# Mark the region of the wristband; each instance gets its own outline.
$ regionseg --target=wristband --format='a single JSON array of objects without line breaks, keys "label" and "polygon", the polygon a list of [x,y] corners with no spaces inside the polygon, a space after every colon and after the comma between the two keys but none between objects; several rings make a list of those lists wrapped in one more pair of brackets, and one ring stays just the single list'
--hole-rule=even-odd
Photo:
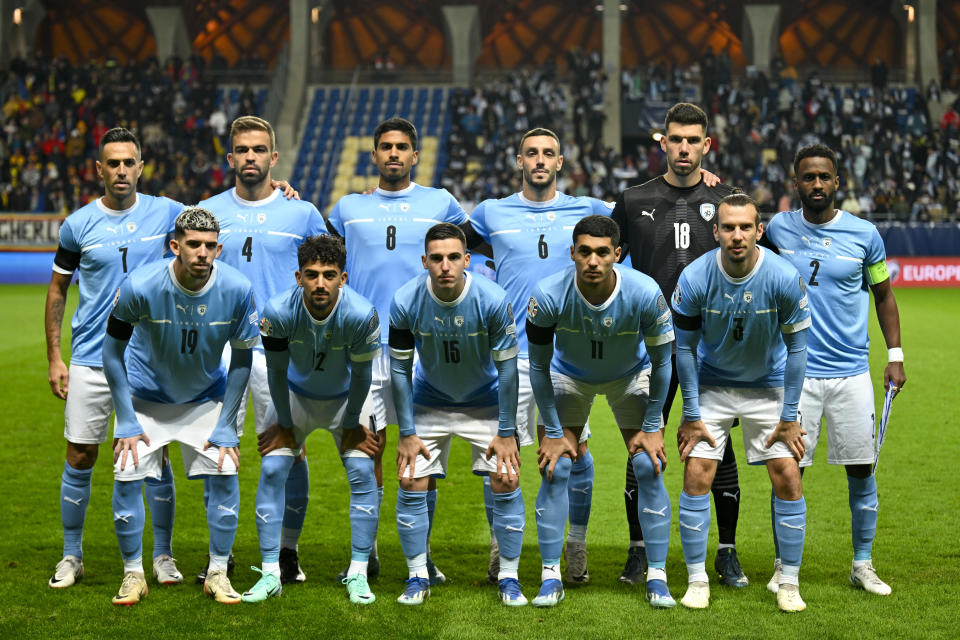
[{"label": "wristband", "polygon": [[898,362],[902,363],[904,360],[904,356],[903,351],[901,347],[888,348],[888,363]]}]

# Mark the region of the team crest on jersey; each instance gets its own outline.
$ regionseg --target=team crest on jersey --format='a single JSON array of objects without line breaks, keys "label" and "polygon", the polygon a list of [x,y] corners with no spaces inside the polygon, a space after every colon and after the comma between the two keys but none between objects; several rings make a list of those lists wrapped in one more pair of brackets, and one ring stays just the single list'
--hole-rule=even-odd
[{"label": "team crest on jersey", "polygon": [[457,327],[462,327],[464,324],[464,317],[459,315],[454,317],[454,322]]},{"label": "team crest on jersey", "polygon": [[260,326],[259,324],[261,334],[268,337],[272,336],[272,325],[267,317],[263,317],[260,321]]},{"label": "team crest on jersey", "polygon": [[752,293],[751,291],[746,291],[743,296],[743,299],[745,303],[749,303],[751,302],[753,298]]},{"label": "team crest on jersey", "polygon": [[823,245],[825,248],[829,248],[831,246],[832,242],[831,238],[827,237],[823,239]]},{"label": "team crest on jersey", "polygon": [[267,217],[265,213],[258,213],[257,216],[257,220],[258,224],[262,224],[265,223]]},{"label": "team crest on jersey", "polygon": [[131,221],[126,224],[126,228],[129,233],[132,233],[136,231],[137,227],[137,225],[133,222]]},{"label": "team crest on jersey", "polygon": [[532,318],[536,317],[538,310],[538,304],[534,297],[531,297],[528,303],[528,307],[527,312],[529,317]]},{"label": "team crest on jersey", "polygon": [[547,212],[546,215],[547,220],[551,222],[555,221],[557,215],[553,212]]},{"label": "team crest on jersey", "polygon": [[410,207],[409,203],[404,202],[400,204],[400,208],[402,212],[408,212]]},{"label": "team crest on jersey", "polygon": [[612,326],[613,322],[613,318],[609,316],[603,318],[602,322],[603,326],[608,328]]},{"label": "team crest on jersey", "polygon": [[703,203],[700,207],[700,215],[704,220],[709,222],[714,218],[716,211],[715,205],[711,203]]},{"label": "team crest on jersey", "polygon": [[207,309],[207,305],[203,304],[197,306],[197,310],[198,314],[202,316],[206,313]]}]

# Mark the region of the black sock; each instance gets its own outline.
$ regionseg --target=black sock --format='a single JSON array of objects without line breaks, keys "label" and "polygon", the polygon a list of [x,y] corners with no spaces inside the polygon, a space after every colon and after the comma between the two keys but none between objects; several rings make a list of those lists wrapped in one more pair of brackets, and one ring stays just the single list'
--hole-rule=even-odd
[{"label": "black sock", "polygon": [[739,513],[740,501],[740,491],[736,461],[731,441],[728,436],[723,458],[718,465],[711,489],[714,497],[718,530],[718,536],[720,544],[726,544],[735,545],[736,531]]}]

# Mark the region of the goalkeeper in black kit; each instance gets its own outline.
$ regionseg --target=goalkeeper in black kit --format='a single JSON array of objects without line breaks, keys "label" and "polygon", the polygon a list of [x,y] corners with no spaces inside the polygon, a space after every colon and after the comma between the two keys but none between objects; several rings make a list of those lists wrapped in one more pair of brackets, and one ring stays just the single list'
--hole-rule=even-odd
[{"label": "goalkeeper in black kit", "polygon": [[[624,256],[629,253],[633,267],[655,279],[666,298],[670,299],[681,272],[690,262],[717,246],[714,233],[717,203],[735,189],[723,184],[706,185],[705,179],[715,183],[715,175],[701,173],[702,160],[710,148],[711,141],[707,134],[707,116],[701,108],[691,103],[677,103],[667,113],[660,144],[667,161],[667,173],[638,186],[628,188],[618,197],[612,217],[619,227]],[[746,587],[749,583],[740,566],[735,546],[735,537],[739,512],[740,492],[735,455],[729,438],[723,458],[718,467],[712,487],[718,525],[719,543],[714,565],[722,583],[737,588]],[[639,585],[644,582],[647,565],[642,533],[637,513],[637,483],[631,466],[628,461],[626,472],[625,502],[630,531],[630,544],[627,561],[619,581]],[[670,409],[678,388],[675,352],[672,377],[663,412],[664,424],[668,421]]]}]

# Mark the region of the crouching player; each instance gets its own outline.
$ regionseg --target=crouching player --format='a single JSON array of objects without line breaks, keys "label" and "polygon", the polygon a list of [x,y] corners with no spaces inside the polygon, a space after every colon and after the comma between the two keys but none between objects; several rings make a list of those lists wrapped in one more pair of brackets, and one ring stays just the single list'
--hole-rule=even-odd
[{"label": "crouching player", "polygon": [[[134,605],[148,592],[141,560],[144,507],[141,490],[144,478],[161,476],[162,448],[170,442],[179,441],[188,478],[209,477],[208,512],[210,566],[203,589],[220,603],[238,603],[241,596],[233,590],[227,575],[227,565],[238,522],[239,490],[237,471],[239,460],[236,415],[249,375],[252,348],[258,341],[258,317],[250,281],[233,268],[215,261],[222,248],[218,241],[219,226],[214,215],[197,207],[186,209],[175,221],[175,237],[169,243],[176,258],[149,263],[132,271],[118,290],[108,322],[103,349],[104,368],[116,411],[113,508],[115,528],[124,564],[124,579],[113,604]],[[235,351],[228,372],[221,364],[221,355],[227,341]]]},{"label": "crouching player", "polygon": [[367,565],[379,517],[379,500],[372,460],[378,449],[376,436],[359,424],[359,416],[371,382],[371,362],[380,354],[380,320],[372,304],[347,286],[346,253],[342,239],[328,235],[310,236],[298,249],[297,286],[270,299],[264,308],[261,328],[272,406],[267,413],[271,426],[258,436],[258,447],[262,457],[255,513],[262,559],[261,579],[242,596],[243,602],[259,602],[281,593],[280,548],[287,476],[307,436],[319,427],[331,432],[345,468],[350,488],[351,564],[344,579],[351,603],[369,604],[376,600],[367,583]]},{"label": "crouching player", "polygon": [[[465,235],[456,225],[441,223],[428,229],[422,263],[428,273],[411,279],[396,292],[391,306],[390,335],[392,390],[399,423],[398,462],[399,484],[396,515],[400,543],[408,564],[409,578],[399,604],[420,605],[430,592],[427,565],[427,537],[428,531],[427,492],[429,477],[444,477],[452,436],[457,435],[472,444],[474,474],[490,476],[494,500],[493,525],[501,556],[498,579],[500,600],[507,606],[526,605],[518,580],[518,567],[525,522],[524,505],[519,484],[519,456],[515,430],[518,387],[516,358],[518,349],[513,313],[505,291],[490,281],[464,271],[469,265]],[[415,348],[419,355],[415,375],[411,381]]]},{"label": "crouching player", "polygon": [[648,557],[647,597],[653,607],[666,608],[676,606],[667,586],[665,570],[672,508],[660,473],[666,461],[660,417],[671,373],[671,348],[674,336],[670,311],[657,283],[645,274],[615,265],[620,256],[618,225],[608,217],[595,215],[582,219],[574,228],[571,255],[574,265],[539,282],[528,303],[526,331],[529,345],[531,383],[543,421],[538,456],[543,477],[536,505],[538,535],[542,561],[542,585],[533,606],[555,606],[564,596],[558,569],[568,508],[567,484],[579,437],[596,395],[605,394],[626,444],[638,482],[638,509]]},{"label": "crouching player", "polygon": [[677,337],[677,367],[683,398],[683,417],[677,433],[681,460],[685,461],[683,492],[679,499],[679,524],[689,583],[681,604],[689,608],[707,608],[710,595],[705,559],[710,519],[709,490],[735,418],[741,422],[748,463],[765,464],[775,495],[775,531],[783,561],[783,573],[777,594],[778,607],[784,611],[802,611],[806,606],[799,594],[798,579],[805,535],[806,511],[798,462],[803,456],[804,446],[798,411],[806,360],[806,331],[811,322],[804,282],[790,262],[756,245],[764,230],[755,201],[745,194],[732,194],[721,200],[716,209],[715,235],[720,247],[701,256],[683,270],[672,298]]}]

